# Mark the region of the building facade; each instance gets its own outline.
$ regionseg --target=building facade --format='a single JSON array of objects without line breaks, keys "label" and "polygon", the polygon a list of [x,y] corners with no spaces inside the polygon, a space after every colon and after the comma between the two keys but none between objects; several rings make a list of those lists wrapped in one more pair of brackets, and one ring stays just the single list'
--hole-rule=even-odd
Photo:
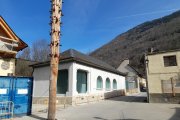
[{"label": "building facade", "polygon": [[180,101],[180,50],[170,50],[172,51],[167,51],[154,53],[150,53],[146,55],[146,65],[148,89],[148,96],[149,102],[156,102],[175,103],[179,103]]},{"label": "building facade", "polygon": [[0,69],[1,73],[0,71],[0,76],[4,76],[15,75],[15,58],[17,54],[20,50],[23,50],[26,46],[27,48],[27,44],[22,41],[13,31],[1,16],[0,17]]},{"label": "building facade", "polygon": [[[58,76],[57,85],[57,90],[58,102],[59,104],[64,103],[64,99],[66,99],[66,104],[76,104],[81,103],[101,100],[101,99],[124,95],[125,91],[125,79],[124,74],[117,71],[109,65],[103,62],[78,52],[79,51],[72,50],[68,50],[61,54],[62,55],[60,60]],[[43,63],[35,64],[33,65],[34,69],[33,78],[34,76],[33,101],[34,103],[38,103],[38,101],[47,101],[48,99],[49,93],[49,89],[50,69],[49,62],[45,62],[47,63]]]},{"label": "building facade", "polygon": [[126,60],[123,60],[117,69],[119,71],[126,74],[125,81],[126,79],[126,94],[128,94],[139,93],[140,91],[140,87],[139,82],[141,79],[139,76],[138,72],[132,67],[131,67],[129,63],[129,59],[124,59]]}]

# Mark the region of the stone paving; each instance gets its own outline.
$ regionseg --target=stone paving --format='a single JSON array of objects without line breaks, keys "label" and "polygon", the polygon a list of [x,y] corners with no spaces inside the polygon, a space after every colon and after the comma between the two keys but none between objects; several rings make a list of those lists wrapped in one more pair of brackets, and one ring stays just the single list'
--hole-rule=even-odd
[{"label": "stone paving", "polygon": [[[156,103],[154,104],[150,103],[146,103],[145,93],[141,94],[143,93],[136,95],[132,96],[128,96],[118,97],[98,102],[99,103],[93,103],[82,105],[70,107],[68,107],[64,109],[63,106],[57,108],[57,116],[55,117],[59,120],[180,120],[180,104],[162,104]],[[47,111],[43,111],[39,112],[32,112],[34,113],[30,116],[26,116],[17,118],[14,118],[14,120],[45,120],[47,115]]]}]

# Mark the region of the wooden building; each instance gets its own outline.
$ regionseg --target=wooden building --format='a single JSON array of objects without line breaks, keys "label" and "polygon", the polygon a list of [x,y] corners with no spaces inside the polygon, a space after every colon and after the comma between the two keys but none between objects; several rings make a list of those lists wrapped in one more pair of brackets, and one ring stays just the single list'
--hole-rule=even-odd
[{"label": "wooden building", "polygon": [[15,58],[18,52],[22,50],[28,46],[28,45],[19,38],[13,31],[3,18],[0,15],[0,76],[4,76],[13,75],[15,74]]}]

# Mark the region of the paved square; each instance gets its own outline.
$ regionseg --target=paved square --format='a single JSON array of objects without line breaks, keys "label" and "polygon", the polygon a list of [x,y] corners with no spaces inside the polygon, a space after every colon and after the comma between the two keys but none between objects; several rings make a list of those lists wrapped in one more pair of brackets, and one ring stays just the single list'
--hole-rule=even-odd
[{"label": "paved square", "polygon": [[[97,103],[92,103],[73,107],[69,107],[65,109],[61,108],[57,108],[57,119],[60,120],[180,120],[180,104],[164,104],[154,103],[156,104],[148,103],[144,103],[145,99],[142,95],[138,95],[136,96],[127,96],[119,97],[107,100],[101,101]],[[47,113],[37,112],[31,116],[27,116],[20,118],[15,118],[15,120],[45,120]]]}]

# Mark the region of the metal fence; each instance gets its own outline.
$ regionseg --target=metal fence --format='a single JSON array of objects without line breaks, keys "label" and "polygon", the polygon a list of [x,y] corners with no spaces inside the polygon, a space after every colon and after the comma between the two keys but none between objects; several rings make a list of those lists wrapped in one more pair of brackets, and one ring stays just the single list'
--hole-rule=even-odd
[{"label": "metal fence", "polygon": [[14,103],[11,101],[6,101],[4,102],[0,102],[0,119],[13,119],[13,115]]}]

